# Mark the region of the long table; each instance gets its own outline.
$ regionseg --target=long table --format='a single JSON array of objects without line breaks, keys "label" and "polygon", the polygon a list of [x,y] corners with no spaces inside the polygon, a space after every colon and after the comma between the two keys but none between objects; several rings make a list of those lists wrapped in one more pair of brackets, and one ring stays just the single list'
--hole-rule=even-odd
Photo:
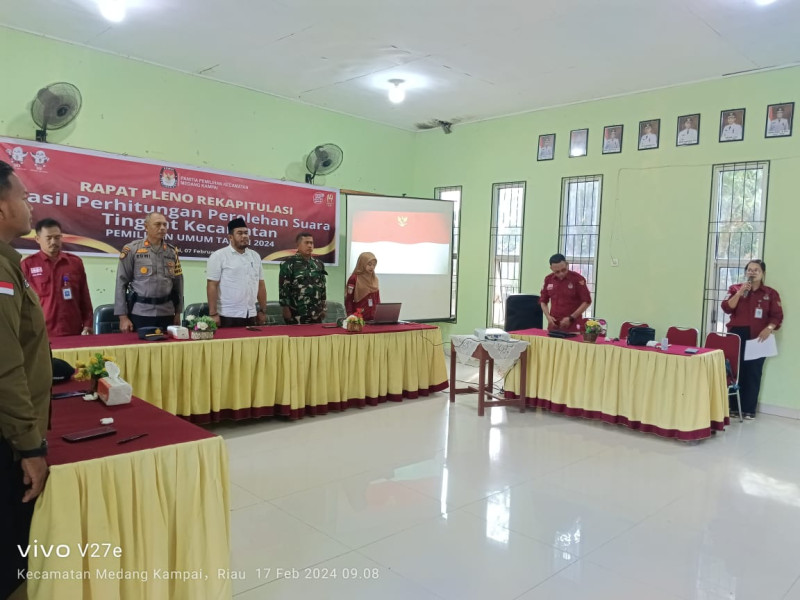
[{"label": "long table", "polygon": [[213,341],[182,340],[144,342],[134,333],[65,337],[52,340],[53,355],[73,364],[95,352],[110,354],[121,367],[123,377],[131,383],[136,394],[150,403],[176,415],[187,417],[197,423],[278,415],[293,419],[356,407],[425,396],[447,387],[447,375],[440,330],[432,326],[412,323],[393,325],[366,325],[361,333],[349,333],[341,328],[331,328],[320,325],[271,326],[252,331],[243,328],[219,329]]},{"label": "long table", "polygon": [[[37,499],[29,540],[43,549],[29,555],[29,597],[107,600],[137,598],[152,600],[186,600],[230,598],[230,581],[219,577],[219,569],[227,570],[230,563],[230,509],[227,453],[223,439],[134,397],[129,405],[107,407],[98,401],[88,402],[79,397],[52,400],[52,429],[48,434],[50,475],[43,494]],[[116,435],[72,444],[62,441],[62,435],[99,426],[102,417],[113,417]],[[145,432],[147,436],[119,445],[119,440]],[[75,383],[56,385],[54,392],[77,388]]]},{"label": "long table", "polygon": [[730,423],[724,356],[721,351],[701,349],[696,355],[687,355],[685,346],[671,345],[668,351],[641,347],[629,347],[624,341],[611,342],[599,337],[597,343],[586,343],[579,338],[561,339],[548,337],[545,330],[532,329],[512,332],[512,337],[529,342],[526,390],[520,391],[518,367],[508,374],[506,389],[512,394],[524,394],[527,405],[575,417],[581,417],[619,424],[641,431],[688,441],[709,437],[713,431],[722,430]]}]

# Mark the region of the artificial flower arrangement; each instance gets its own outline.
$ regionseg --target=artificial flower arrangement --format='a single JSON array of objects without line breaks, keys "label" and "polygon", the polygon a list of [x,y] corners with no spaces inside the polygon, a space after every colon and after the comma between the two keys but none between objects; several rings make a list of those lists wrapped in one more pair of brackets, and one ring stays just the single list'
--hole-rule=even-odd
[{"label": "artificial flower arrangement", "polygon": [[186,320],[189,324],[189,328],[194,331],[201,332],[212,332],[217,329],[217,325],[213,318],[206,316],[202,316],[198,317],[194,315],[186,315]]},{"label": "artificial flower arrangement", "polygon": [[585,332],[591,334],[596,334],[598,335],[602,333],[602,326],[600,322],[590,319],[585,322]]},{"label": "artificial flower arrangement", "polygon": [[97,352],[90,356],[89,360],[85,362],[79,361],[75,363],[76,370],[74,375],[74,379],[82,381],[107,377],[108,373],[105,367],[105,363],[115,361],[114,357]]},{"label": "artificial flower arrangement", "polygon": [[349,331],[361,331],[365,323],[365,322],[361,308],[358,308],[353,315],[346,317],[343,321],[343,327]]}]

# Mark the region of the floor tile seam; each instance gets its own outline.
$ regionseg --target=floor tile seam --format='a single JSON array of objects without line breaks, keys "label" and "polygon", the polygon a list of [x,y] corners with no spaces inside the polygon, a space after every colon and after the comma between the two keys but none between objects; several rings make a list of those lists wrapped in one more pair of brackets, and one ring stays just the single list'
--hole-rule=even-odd
[{"label": "floor tile seam", "polygon": [[800,574],[795,580],[789,587],[782,597],[781,600],[785,600],[794,587],[800,585]]},{"label": "floor tile seam", "polygon": [[303,493],[319,487],[323,487],[352,477],[357,477],[374,469],[366,469],[361,471],[345,476],[331,480],[327,480],[321,483],[314,484],[307,487],[278,496],[271,496],[268,498],[264,498],[254,491],[250,490],[240,483],[236,482],[232,482],[246,491],[256,496],[266,502],[270,503],[274,501],[286,498],[293,495]]},{"label": "floor tile seam", "polygon": [[388,570],[393,574],[410,583],[424,590],[433,596],[442,600],[447,600],[447,599],[411,577],[400,571],[361,551],[363,549],[371,544],[367,544],[353,551],[363,557]]},{"label": "floor tile seam", "polygon": [[546,583],[549,580],[555,577],[560,573],[565,570],[574,566],[580,561],[582,560],[582,556],[562,567],[545,578],[545,579],[526,590],[517,596],[516,596],[511,600],[517,600],[530,592]]}]

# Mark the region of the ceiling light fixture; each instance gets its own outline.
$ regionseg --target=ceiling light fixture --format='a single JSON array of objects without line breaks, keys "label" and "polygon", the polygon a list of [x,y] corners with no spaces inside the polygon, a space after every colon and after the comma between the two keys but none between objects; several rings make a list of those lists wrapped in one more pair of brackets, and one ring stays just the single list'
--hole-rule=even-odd
[{"label": "ceiling light fixture", "polygon": [[755,3],[760,6],[766,6],[774,3],[777,0],[755,0]]},{"label": "ceiling light fixture", "polygon": [[390,79],[389,82],[391,86],[389,89],[388,96],[390,101],[395,104],[403,102],[405,98],[405,86],[404,88],[405,81],[402,79]]},{"label": "ceiling light fixture", "polygon": [[126,0],[97,0],[100,12],[105,19],[111,22],[118,23],[124,20],[126,13]]}]

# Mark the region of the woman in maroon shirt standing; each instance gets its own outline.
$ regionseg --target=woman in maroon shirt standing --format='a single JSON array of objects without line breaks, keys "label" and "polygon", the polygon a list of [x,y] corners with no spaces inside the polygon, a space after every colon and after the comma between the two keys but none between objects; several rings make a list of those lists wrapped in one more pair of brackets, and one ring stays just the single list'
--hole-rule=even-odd
[{"label": "woman in maroon shirt standing", "polygon": [[765,358],[744,361],[745,341],[757,338],[761,342],[765,341],[775,330],[779,329],[783,320],[783,313],[780,297],[776,290],[763,284],[766,266],[762,260],[753,260],[746,264],[747,283],[731,285],[721,305],[722,310],[731,316],[727,326],[728,331],[739,336],[741,341],[739,381],[742,410],[746,419],[754,419],[757,405],[764,362]]},{"label": "woman in maroon shirt standing", "polygon": [[373,253],[365,252],[360,254],[354,271],[349,278],[346,285],[345,300],[346,313],[350,315],[360,308],[365,320],[373,320],[376,307],[380,302],[379,283],[375,271],[377,260]]}]

